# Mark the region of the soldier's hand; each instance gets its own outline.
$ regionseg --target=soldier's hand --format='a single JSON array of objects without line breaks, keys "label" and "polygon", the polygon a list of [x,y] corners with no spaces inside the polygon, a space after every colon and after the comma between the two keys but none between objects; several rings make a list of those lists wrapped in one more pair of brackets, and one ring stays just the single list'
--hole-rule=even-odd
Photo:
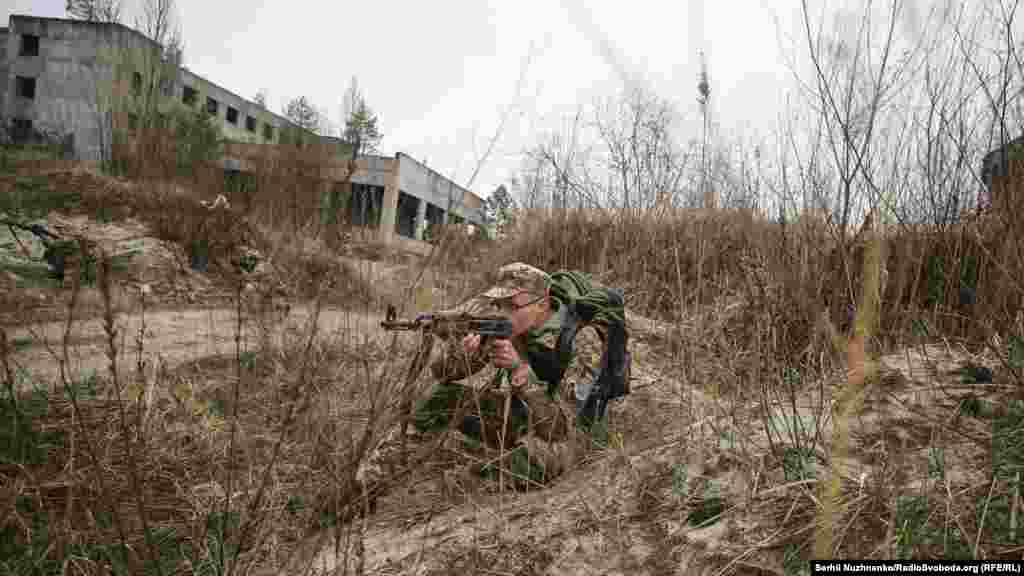
[{"label": "soldier's hand", "polygon": [[462,340],[463,351],[468,355],[472,355],[477,352],[480,346],[481,338],[480,334],[472,334],[465,336]]},{"label": "soldier's hand", "polygon": [[501,368],[513,369],[522,364],[519,354],[509,339],[499,339],[494,341],[491,351],[492,362],[496,367]]}]

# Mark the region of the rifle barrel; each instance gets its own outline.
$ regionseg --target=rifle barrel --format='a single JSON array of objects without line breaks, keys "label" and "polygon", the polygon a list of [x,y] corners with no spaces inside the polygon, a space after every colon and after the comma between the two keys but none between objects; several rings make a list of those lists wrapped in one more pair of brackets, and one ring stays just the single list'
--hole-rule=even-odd
[{"label": "rifle barrel", "polygon": [[509,338],[512,334],[512,324],[507,318],[499,317],[476,317],[465,315],[447,317],[430,315],[423,315],[412,321],[385,320],[379,324],[386,330],[427,330],[440,337],[446,337],[455,333],[474,333],[501,338]]},{"label": "rifle barrel", "polygon": [[390,330],[415,330],[424,327],[421,323],[405,321],[383,321],[379,324],[385,329]]}]

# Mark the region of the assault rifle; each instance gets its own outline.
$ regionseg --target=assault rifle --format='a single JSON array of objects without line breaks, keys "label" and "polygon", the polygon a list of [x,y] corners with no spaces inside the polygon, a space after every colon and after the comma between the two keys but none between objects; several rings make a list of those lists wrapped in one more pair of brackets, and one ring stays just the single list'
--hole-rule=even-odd
[{"label": "assault rifle", "polygon": [[[380,323],[383,329],[393,331],[420,331],[422,338],[418,350],[408,369],[402,390],[411,390],[416,380],[428,361],[434,343],[433,336],[446,337],[456,335],[477,334],[481,336],[481,349],[489,339],[509,339],[513,333],[513,327],[511,321],[504,317],[496,316],[478,316],[462,313],[432,313],[420,314],[410,321],[397,319],[397,311],[393,305],[388,305],[385,320]],[[402,453],[404,459],[407,428],[410,422],[408,416],[411,412],[411,400],[406,400],[402,405],[401,411],[404,415],[402,427]]]},{"label": "assault rifle", "polygon": [[443,338],[456,334],[479,334],[485,339],[493,338],[504,339],[511,338],[513,328],[510,320],[501,316],[479,316],[462,313],[434,313],[418,314],[414,320],[398,320],[395,306],[388,306],[385,321],[381,321],[381,327],[387,330],[412,331],[426,332]]}]

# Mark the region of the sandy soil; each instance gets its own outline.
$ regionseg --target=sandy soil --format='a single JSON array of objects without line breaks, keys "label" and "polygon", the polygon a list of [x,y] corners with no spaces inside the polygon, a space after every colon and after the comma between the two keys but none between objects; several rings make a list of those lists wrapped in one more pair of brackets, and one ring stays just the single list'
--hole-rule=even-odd
[{"label": "sandy soil", "polygon": [[[138,362],[138,341],[144,330],[142,359],[151,370],[158,366],[169,369],[183,362],[200,357],[235,353],[238,316],[234,308],[178,308],[118,315],[115,320],[116,331],[115,342],[119,351],[118,368],[122,374],[135,370]],[[27,370],[38,381],[52,381],[59,378],[62,347],[66,326],[64,322],[47,322],[8,329],[8,338],[14,343],[15,351],[12,358],[16,366]],[[102,317],[91,317],[74,322],[68,334],[68,374],[81,374],[93,370],[102,373],[109,369],[108,340]],[[378,324],[384,317],[368,313],[328,309],[320,309],[318,330],[326,337],[342,338],[353,335],[379,337],[384,333]],[[313,312],[311,305],[293,306],[287,316],[278,316],[272,324],[270,338],[279,339],[290,331],[306,326]],[[242,326],[241,350],[245,351],[256,345],[262,334],[249,316]]]}]

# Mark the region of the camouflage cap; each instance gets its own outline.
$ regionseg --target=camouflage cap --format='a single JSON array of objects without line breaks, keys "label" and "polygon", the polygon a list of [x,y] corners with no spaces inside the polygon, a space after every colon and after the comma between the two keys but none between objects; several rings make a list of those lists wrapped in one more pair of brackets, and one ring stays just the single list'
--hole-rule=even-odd
[{"label": "camouflage cap", "polygon": [[539,295],[544,294],[549,286],[550,278],[547,273],[537,268],[521,262],[504,265],[498,270],[496,283],[481,295],[481,297],[494,300],[508,298],[522,291]]},{"label": "camouflage cap", "polygon": [[471,298],[452,309],[444,311],[448,313],[459,313],[480,315],[494,312],[495,301],[508,298],[521,291],[525,291],[539,295],[544,293],[548,287],[551,278],[543,270],[519,262],[506,265],[498,269],[496,282],[487,290]]}]

